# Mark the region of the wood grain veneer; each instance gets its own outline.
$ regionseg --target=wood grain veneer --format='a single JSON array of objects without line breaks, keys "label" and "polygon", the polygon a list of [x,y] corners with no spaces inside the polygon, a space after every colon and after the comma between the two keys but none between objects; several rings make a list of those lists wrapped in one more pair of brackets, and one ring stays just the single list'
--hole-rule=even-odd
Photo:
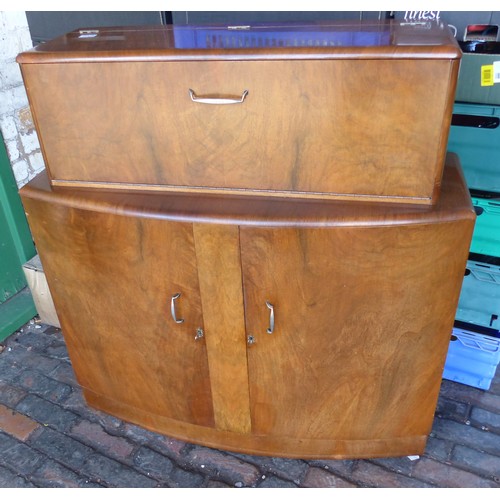
[{"label": "wood grain veneer", "polygon": [[[194,341],[196,330],[203,327],[203,315],[200,297],[194,243],[191,224],[163,222],[158,220],[115,216],[106,213],[64,208],[56,203],[43,203],[25,200],[30,217],[32,229],[58,313],[76,376],[82,387],[91,389],[102,395],[146,411],[196,424],[212,426],[214,422],[206,346],[204,340]],[[178,305],[178,315],[185,323],[175,324],[170,315],[170,297],[177,293],[182,293]]]},{"label": "wood grain veneer", "polygon": [[[382,45],[354,47],[295,47],[240,49],[177,49],[172,28],[105,30],[94,39],[80,39],[77,32],[18,56],[51,183],[55,185],[115,189],[134,189],[290,197],[330,198],[424,204],[435,204],[439,194],[461,51],[445,29],[431,24],[429,29],[382,23],[373,28],[390,30],[390,41]],[[189,88],[203,96],[239,96],[248,89],[248,97],[241,104],[217,106],[191,102]],[[315,30],[347,29],[326,25]]]},{"label": "wood grain veneer", "polygon": [[[439,202],[432,207],[289,200],[92,191],[55,188],[43,174],[22,189],[21,195],[49,283],[77,378],[90,405],[148,428],[197,443],[243,452],[289,457],[346,458],[421,454],[430,430],[475,217],[456,157],[450,154]],[[178,312],[186,321],[179,326],[169,317],[168,301],[175,292],[182,292]],[[275,305],[276,321],[274,334],[268,334],[269,316],[266,300]],[[201,326],[205,337],[195,340],[195,330]],[[249,334],[257,341],[246,345]]]},{"label": "wood grain veneer", "polygon": [[63,188],[51,185],[45,170],[20,190],[23,199],[31,198],[50,203],[55,202],[69,207],[101,212],[182,222],[208,222],[221,224],[254,225],[277,227],[336,227],[342,225],[354,226],[361,225],[402,225],[416,223],[429,223],[433,221],[453,221],[474,215],[469,193],[465,183],[457,155],[448,153],[439,203],[434,206],[428,206],[381,203],[360,203],[331,200],[313,200],[231,196],[223,196],[215,194],[156,193],[131,191],[98,190],[75,188]]},{"label": "wood grain veneer", "polygon": [[246,363],[242,362],[246,356],[245,314],[243,299],[238,226],[204,224],[194,223],[193,227],[197,257],[198,272],[203,306],[205,313],[204,320],[208,334],[206,339],[209,356],[210,377],[214,407],[216,427],[221,430],[236,432],[246,434],[251,432],[251,424],[249,410],[249,383]]},{"label": "wood grain veneer", "polygon": [[[459,292],[463,276],[464,242],[469,238],[471,223],[457,221],[453,223],[364,228],[296,229],[241,228],[241,253],[247,329],[257,340],[248,350],[248,369],[251,376],[250,391],[252,429],[255,434],[298,438],[356,440],[429,434],[431,428]],[[275,306],[276,328],[272,335],[265,333],[270,321],[265,301]]]}]

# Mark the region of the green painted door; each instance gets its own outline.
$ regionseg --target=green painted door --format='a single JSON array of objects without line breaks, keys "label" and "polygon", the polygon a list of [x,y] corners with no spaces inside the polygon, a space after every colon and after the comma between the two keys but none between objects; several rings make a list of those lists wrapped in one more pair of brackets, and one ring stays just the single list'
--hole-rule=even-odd
[{"label": "green painted door", "polygon": [[12,238],[4,211],[0,211],[0,232],[1,236],[0,245],[0,304],[5,302],[26,286],[22,270],[19,266],[19,258]]},{"label": "green painted door", "polygon": [[22,266],[29,259],[34,256],[36,252],[18,193],[16,184],[5,148],[2,136],[0,134],[0,340],[4,339],[37,313],[29,290],[27,286]]}]

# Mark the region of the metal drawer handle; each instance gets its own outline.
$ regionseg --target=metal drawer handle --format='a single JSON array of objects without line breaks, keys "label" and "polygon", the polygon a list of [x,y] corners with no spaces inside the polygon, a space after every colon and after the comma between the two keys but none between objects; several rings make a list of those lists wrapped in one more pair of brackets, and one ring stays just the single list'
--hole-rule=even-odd
[{"label": "metal drawer handle", "polygon": [[266,305],[269,309],[270,310],[269,327],[266,331],[268,334],[272,334],[274,332],[275,322],[274,310],[274,306],[267,301],[266,300]]},{"label": "metal drawer handle", "polygon": [[194,102],[206,104],[235,104],[242,103],[245,99],[248,94],[248,90],[244,90],[241,97],[217,97],[208,95],[206,96],[197,96],[193,90],[189,88],[189,93],[192,101]]},{"label": "metal drawer handle", "polygon": [[175,301],[179,298],[181,294],[180,293],[176,293],[178,294],[173,295],[171,299],[171,314],[174,321],[179,324],[184,322],[184,319],[177,319],[175,305]]}]

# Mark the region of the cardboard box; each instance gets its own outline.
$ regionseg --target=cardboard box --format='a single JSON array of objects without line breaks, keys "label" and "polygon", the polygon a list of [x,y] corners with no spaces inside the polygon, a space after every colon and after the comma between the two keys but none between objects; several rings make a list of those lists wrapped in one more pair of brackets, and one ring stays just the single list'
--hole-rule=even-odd
[{"label": "cardboard box", "polygon": [[40,259],[38,255],[37,255],[23,265],[23,270],[25,274],[28,285],[31,291],[36,308],[41,321],[46,324],[60,328],[60,324],[54,305]]},{"label": "cardboard box", "polygon": [[496,68],[500,68],[500,54],[464,53],[462,57],[458,80],[455,100],[463,102],[486,104],[500,105],[500,79],[495,78],[495,74],[500,71],[500,69],[496,69],[494,74],[492,73],[490,82],[494,82],[488,85],[484,85],[488,80],[486,71],[496,63]]}]

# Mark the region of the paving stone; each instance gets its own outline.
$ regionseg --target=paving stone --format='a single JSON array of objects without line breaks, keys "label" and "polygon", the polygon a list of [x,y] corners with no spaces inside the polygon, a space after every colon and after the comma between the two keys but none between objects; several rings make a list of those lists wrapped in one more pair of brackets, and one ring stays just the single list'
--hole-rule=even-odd
[{"label": "paving stone", "polygon": [[48,461],[43,464],[30,475],[31,481],[37,486],[43,488],[77,488],[98,486],[87,478],[82,477],[58,463],[53,461]]},{"label": "paving stone", "polygon": [[491,431],[496,431],[494,432],[500,433],[500,413],[494,413],[490,411],[477,407],[473,407],[470,418],[471,424],[483,427]]},{"label": "paving stone", "polygon": [[22,372],[16,380],[16,384],[20,385],[23,388],[31,393],[39,395],[45,399],[56,403],[64,400],[71,394],[72,390],[70,386],[48,377],[37,371],[29,369]]},{"label": "paving stone", "polygon": [[50,372],[50,377],[63,383],[69,385],[73,387],[79,387],[72,365],[70,363],[60,362],[54,370]]},{"label": "paving stone", "polygon": [[491,383],[490,387],[488,391],[489,393],[494,394],[500,395],[500,369],[498,368],[496,369],[497,373],[495,377],[493,379]]},{"label": "paving stone", "polygon": [[232,487],[225,483],[219,481],[209,480],[205,485],[204,487],[209,488],[230,488]]},{"label": "paving stone", "polygon": [[441,461],[445,461],[449,458],[453,445],[454,444],[446,440],[436,438],[432,436],[428,438],[426,447],[424,452],[425,456],[433,458]]},{"label": "paving stone", "polygon": [[357,460],[311,460],[307,462],[309,465],[319,467],[345,478],[349,478],[351,476]]},{"label": "paving stone", "polygon": [[384,468],[366,461],[358,461],[350,479],[357,483],[361,483],[365,486],[374,488],[421,488],[430,487],[430,485],[402,474],[390,472]]},{"label": "paving stone", "polygon": [[500,481],[500,461],[498,457],[481,451],[475,450],[465,446],[458,445],[455,446],[451,456],[451,462],[467,469],[474,471],[478,474],[485,477],[490,477],[497,482]]},{"label": "paving stone", "polygon": [[24,367],[15,361],[10,354],[6,355],[5,352],[0,355],[0,382],[7,384],[13,384],[16,379],[22,371]]},{"label": "paving stone", "polygon": [[13,340],[26,348],[31,348],[38,352],[42,352],[52,343],[54,339],[51,335],[46,335],[41,327],[40,329],[34,329],[29,331],[23,332],[24,333]]},{"label": "paving stone", "polygon": [[259,470],[251,464],[242,461],[231,455],[215,450],[196,446],[188,453],[187,458],[190,464],[198,470],[206,474],[210,475],[211,478],[220,479],[230,484],[234,484],[240,482],[245,486],[250,486],[255,484],[260,476]]},{"label": "paving stone", "polygon": [[131,468],[120,463],[114,460],[98,454],[94,454],[89,457],[81,469],[82,473],[87,475],[99,483],[104,482],[107,486],[122,488],[151,488],[157,486],[157,481],[138,473]]},{"label": "paving stone", "polygon": [[34,487],[34,485],[22,477],[17,474],[12,472],[8,469],[0,465],[0,488],[29,488]]},{"label": "paving stone", "polygon": [[0,457],[3,452],[16,445],[20,442],[11,436],[7,434],[6,434],[0,430]]},{"label": "paving stone", "polygon": [[411,475],[414,465],[417,461],[411,460],[407,457],[396,457],[392,458],[385,458],[373,459],[369,461],[392,471],[406,475]]},{"label": "paving stone", "polygon": [[62,340],[62,333],[61,329],[52,325],[45,325],[44,328],[44,333],[50,335],[52,335],[58,339]]},{"label": "paving stone", "polygon": [[447,418],[463,422],[465,422],[468,420],[470,411],[470,405],[467,403],[453,400],[441,396],[438,400],[436,411],[437,415],[443,418]]},{"label": "paving stone", "polygon": [[15,465],[16,471],[24,475],[30,474],[45,462],[48,459],[42,454],[23,443],[18,443],[4,451],[0,456],[0,463],[5,466],[10,464]]},{"label": "paving stone", "polygon": [[88,457],[95,452],[92,448],[81,443],[72,438],[47,427],[43,427],[39,432],[34,433],[30,436],[29,443],[32,447],[44,453],[50,457],[62,463],[75,470],[80,469]]},{"label": "paving stone", "polygon": [[275,476],[266,476],[264,480],[257,485],[257,488],[297,488],[297,485],[292,482],[281,479]]},{"label": "paving stone", "polygon": [[121,432],[132,441],[137,443],[144,444],[166,456],[177,463],[187,463],[186,454],[189,448],[188,443],[156,433],[129,423],[124,423]]},{"label": "paving stone", "polygon": [[98,422],[105,429],[112,432],[116,432],[123,424],[121,420],[113,416],[90,407],[86,402],[83,396],[82,391],[78,388],[73,388],[71,395],[66,400],[61,403],[62,407],[76,413],[85,419],[94,422]]},{"label": "paving stone", "polygon": [[164,481],[168,481],[171,473],[174,468],[172,461],[166,457],[146,447],[141,447],[135,454],[133,458],[133,462],[135,466],[153,477]]},{"label": "paving stone", "polygon": [[99,424],[90,422],[86,420],[79,420],[71,429],[71,434],[87,444],[88,444],[104,453],[108,456],[124,460],[130,456],[135,447],[129,441],[122,437],[113,436],[104,431],[104,430]]},{"label": "paving stone", "polygon": [[[440,393],[441,397],[463,402],[489,410],[493,412],[500,413],[500,394],[496,394],[491,391],[485,391],[480,389],[449,381],[443,380]],[[497,379],[500,374],[500,370]]]},{"label": "paving stone", "polygon": [[256,466],[259,470],[274,474],[281,478],[291,480],[296,483],[300,483],[301,479],[305,476],[308,466],[307,462],[303,460],[274,457],[267,457],[252,455],[233,453],[230,454],[234,456],[242,461],[251,463]]},{"label": "paving stone", "polygon": [[15,380],[21,371],[25,369],[34,369],[45,374],[49,374],[58,366],[63,362],[57,359],[47,357],[33,351],[28,351],[22,347],[18,346],[10,351],[4,351],[0,356],[0,380],[11,381]]},{"label": "paving stone", "polygon": [[175,466],[171,473],[170,477],[168,481],[168,485],[173,488],[198,488],[202,486],[205,480],[204,476],[200,474],[185,470]]},{"label": "paving stone", "polygon": [[70,358],[65,345],[49,345],[45,350],[48,356],[58,359],[62,360],[69,361]]},{"label": "paving stone", "polygon": [[15,437],[24,442],[34,430],[39,427],[38,423],[25,415],[18,413],[3,405],[0,405],[0,430]]},{"label": "paving stone", "polygon": [[308,470],[304,480],[302,481],[301,486],[311,488],[354,488],[358,486],[341,478],[331,473],[323,468],[311,467]]},{"label": "paving stone", "polygon": [[413,476],[442,487],[449,488],[489,488],[498,486],[494,481],[485,479],[473,473],[459,469],[451,465],[435,461],[424,457],[417,462],[413,470]]},{"label": "paving stone", "polygon": [[450,420],[442,419],[435,419],[432,431],[434,436],[445,439],[477,449],[500,456],[500,435],[475,428],[469,425],[464,425]]},{"label": "paving stone", "polygon": [[151,442],[151,446],[155,449],[159,451],[173,460],[179,461],[183,463],[186,461],[185,454],[188,448],[188,443],[167,436],[163,436],[157,435],[156,439]]},{"label": "paving stone", "polygon": [[5,382],[0,382],[0,404],[3,404],[9,407],[15,407],[27,394],[25,390]]},{"label": "paving stone", "polygon": [[165,483],[170,487],[177,488],[196,488],[201,486],[204,481],[204,477],[197,473],[189,472],[177,467],[170,459],[158,453],[147,447],[141,446],[134,456],[133,461],[134,465],[142,472]]},{"label": "paving stone", "polygon": [[64,410],[59,406],[43,399],[38,396],[29,394],[16,406],[16,410],[24,414],[29,416],[43,425],[51,426],[62,432],[68,431],[76,422],[78,419],[77,415],[69,411]]}]

